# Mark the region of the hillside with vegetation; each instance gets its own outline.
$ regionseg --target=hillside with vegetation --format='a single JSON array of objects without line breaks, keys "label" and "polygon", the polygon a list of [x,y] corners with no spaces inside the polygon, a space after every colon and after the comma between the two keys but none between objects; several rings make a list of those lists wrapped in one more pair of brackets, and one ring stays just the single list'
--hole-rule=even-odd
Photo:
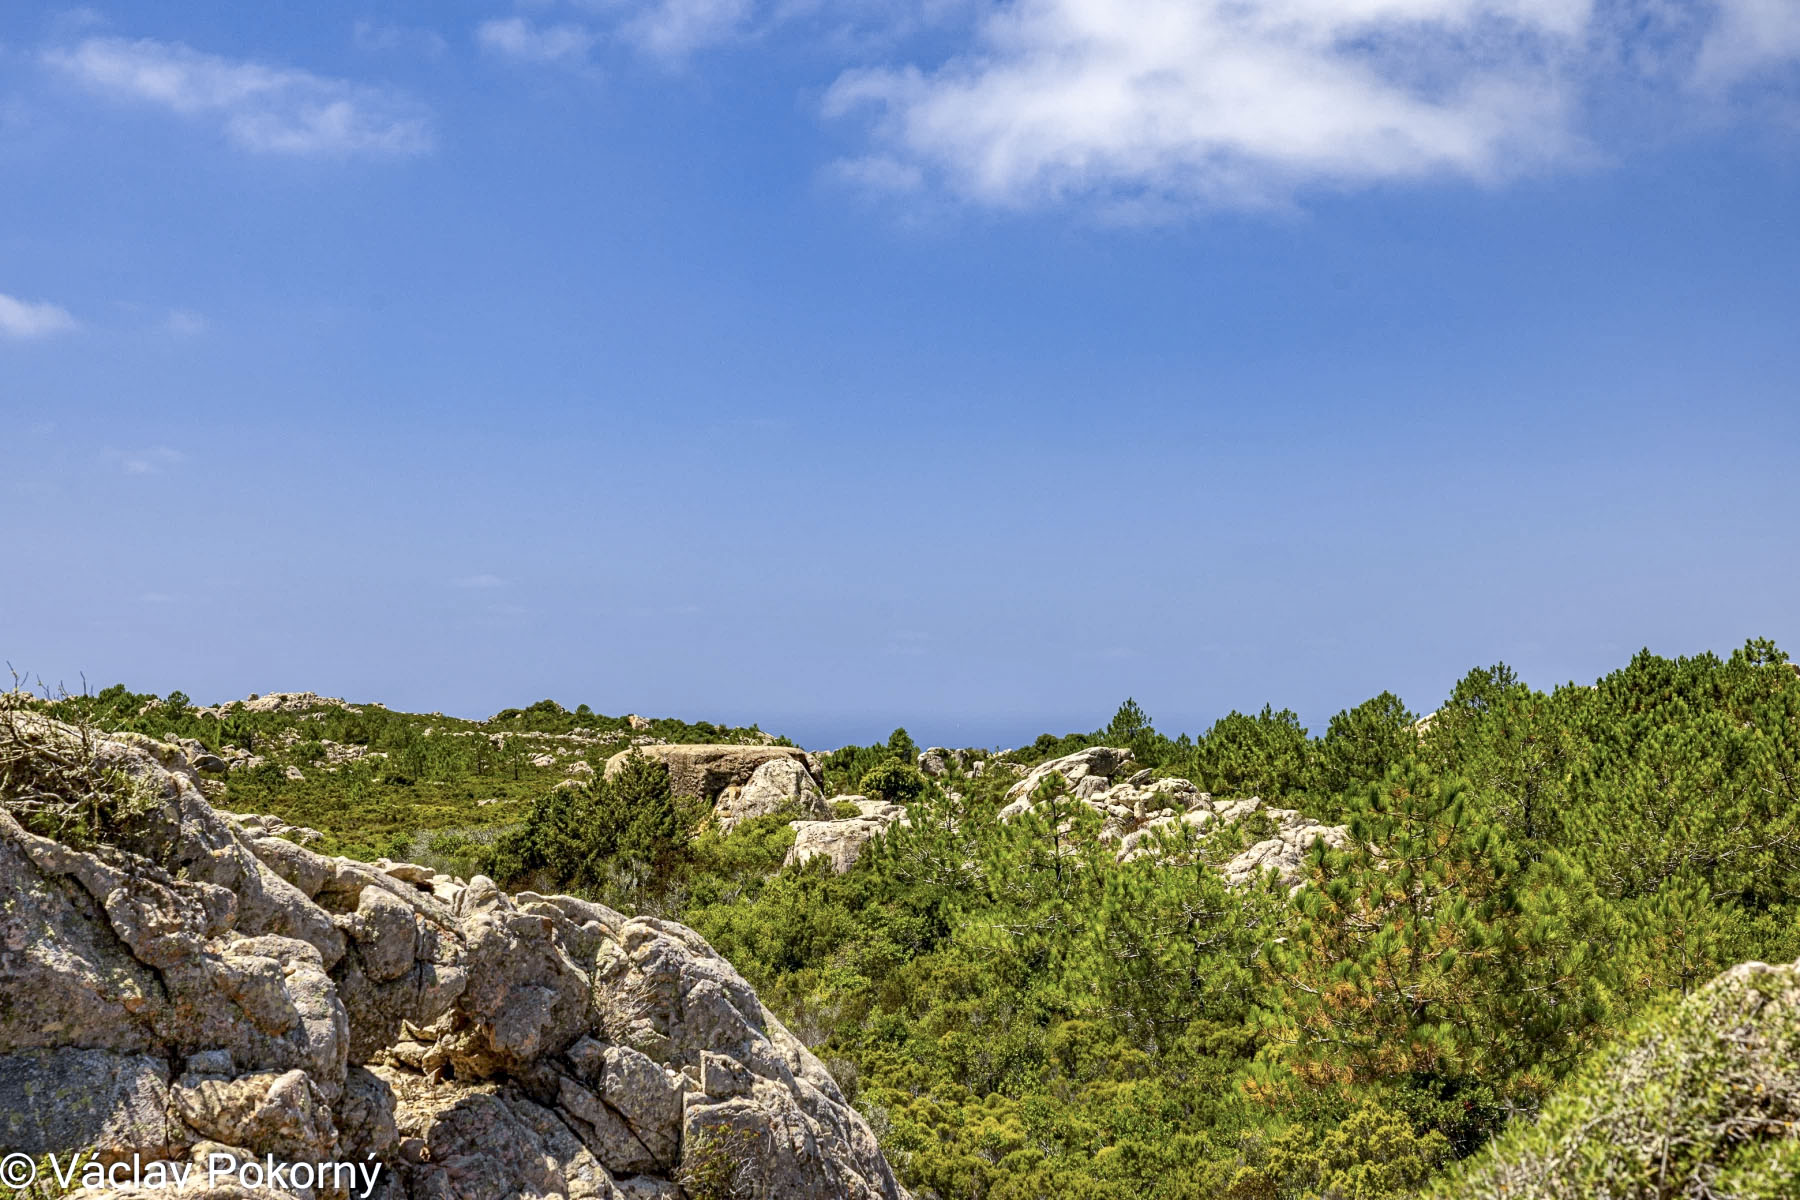
[{"label": "hillside with vegetation", "polygon": [[[1013,750],[918,748],[906,734],[803,758],[794,805],[721,821],[721,796],[681,795],[659,746],[777,743],[757,730],[593,714],[547,701],[475,722],[305,696],[206,707],[114,689],[35,705],[60,719],[186,746],[220,809],[279,818],[321,853],[406,860],[463,880],[485,874],[506,889],[570,893],[623,911],[686,922],[743,975],[863,1114],[910,1194],[935,1200],[1369,1200],[1429,1195],[1786,1197],[1800,1194],[1800,1019],[1792,972],[1727,971],[1739,963],[1800,961],[1800,676],[1772,643],[1754,641],[1727,657],[1662,658],[1646,651],[1593,684],[1535,690],[1503,665],[1471,671],[1425,716],[1387,692],[1337,715],[1315,736],[1290,711],[1230,712],[1200,734],[1169,737],[1129,700],[1101,730],[1043,737]],[[809,825],[854,824],[899,805],[842,859],[792,853]],[[1106,773],[1073,779],[1105,747]]]},{"label": "hillside with vegetation", "polygon": [[209,755],[220,755],[218,778],[228,779],[231,803],[241,810],[273,813],[323,834],[318,849],[355,858],[435,853],[426,846],[460,849],[511,825],[554,785],[637,743],[769,743],[779,741],[757,730],[675,720],[598,716],[583,704],[570,711],[551,699],[501,711],[483,721],[393,711],[378,703],[353,703],[309,693],[272,693],[212,706],[196,705],[179,690],[163,698],[114,685],[91,695],[62,696],[43,711],[108,731],[139,733],[175,744],[196,743]]}]

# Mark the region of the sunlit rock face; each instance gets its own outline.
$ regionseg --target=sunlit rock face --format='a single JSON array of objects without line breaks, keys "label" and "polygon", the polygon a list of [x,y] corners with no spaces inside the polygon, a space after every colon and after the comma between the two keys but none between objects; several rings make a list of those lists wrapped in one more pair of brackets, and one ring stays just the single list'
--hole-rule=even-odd
[{"label": "sunlit rock face", "polygon": [[[503,893],[486,877],[458,880],[412,864],[328,858],[270,832],[272,825],[215,811],[179,750],[104,738],[84,744],[74,729],[23,716],[44,752],[88,756],[135,798],[130,831],[75,845],[36,834],[0,811],[0,1141],[9,1151],[199,1162],[212,1155],[382,1164],[387,1198],[593,1197],[597,1200],[678,1200],[688,1177],[725,1168],[738,1186],[761,1198],[900,1200],[903,1195],[870,1130],[823,1067],[762,1005],[748,984],[691,929],[569,897]],[[328,1187],[218,1192],[315,1200],[339,1194]]]}]

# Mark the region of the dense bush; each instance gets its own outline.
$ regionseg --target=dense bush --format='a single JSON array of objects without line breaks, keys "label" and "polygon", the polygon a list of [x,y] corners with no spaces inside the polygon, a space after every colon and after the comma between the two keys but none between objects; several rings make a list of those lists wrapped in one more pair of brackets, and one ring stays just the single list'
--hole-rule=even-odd
[{"label": "dense bush", "polygon": [[864,774],[858,784],[858,791],[865,796],[890,803],[905,804],[917,799],[927,788],[927,780],[916,767],[897,759],[888,759],[876,765]]},{"label": "dense bush", "polygon": [[822,766],[827,789],[830,794],[845,794],[857,791],[863,779],[872,771],[887,764],[895,764],[911,768],[916,766],[918,748],[904,728],[896,728],[885,743],[871,746],[846,746],[822,756]]},{"label": "dense bush", "polygon": [[[1594,687],[1533,692],[1503,666],[1473,671],[1424,722],[1388,693],[1339,714],[1315,740],[1285,711],[1229,715],[1193,741],[1162,737],[1133,703],[1095,733],[1045,738],[1007,757],[1034,763],[1090,745],[1128,743],[1137,757],[1220,793],[1262,794],[1354,826],[1346,851],[1314,853],[1311,885],[1291,900],[1279,889],[1228,890],[1204,861],[1233,851],[1229,830],[1176,866],[1114,862],[1085,807],[1048,792],[1030,817],[1002,826],[992,816],[1012,775],[957,780],[958,799],[932,786],[912,805],[913,827],[894,831],[843,877],[810,868],[747,884],[728,904],[694,903],[682,911],[827,1058],[851,1073],[909,1187],[922,1199],[1058,1196],[1256,1200],[1411,1197],[1510,1122],[1528,1121],[1564,1079],[1639,1012],[1745,958],[1800,958],[1800,855],[1792,854],[1800,686],[1773,647],[1755,642],[1730,658],[1638,659]],[[1782,1148],[1758,1160],[1744,1197],[1786,1197]]]},{"label": "dense bush", "polygon": [[522,824],[495,844],[489,863],[492,876],[514,887],[532,883],[593,893],[615,903],[625,902],[666,877],[690,838],[672,793],[667,764],[645,754],[631,753],[617,773],[588,784],[555,787],[535,801]]}]

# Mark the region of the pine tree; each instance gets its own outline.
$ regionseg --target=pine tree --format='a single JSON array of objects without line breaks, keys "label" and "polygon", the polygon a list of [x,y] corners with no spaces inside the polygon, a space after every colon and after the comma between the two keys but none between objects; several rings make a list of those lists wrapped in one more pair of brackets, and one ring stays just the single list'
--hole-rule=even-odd
[{"label": "pine tree", "polygon": [[1501,826],[1482,819],[1464,781],[1439,777],[1411,759],[1353,801],[1350,848],[1339,853],[1317,845],[1307,861],[1314,885],[1298,896],[1300,920],[1290,940],[1269,945],[1269,960],[1281,987],[1283,1007],[1269,1025],[1291,1048],[1289,1066],[1304,1082],[1351,1084],[1408,1078],[1497,1085],[1532,1095],[1549,1081],[1542,1067],[1565,1063],[1596,1037],[1606,1014],[1617,931],[1611,914],[1577,866],[1553,851],[1534,862],[1522,855]]},{"label": "pine tree", "polygon": [[1127,698],[1116,712],[1106,727],[1096,735],[1100,744],[1129,748],[1139,763],[1149,766],[1159,765],[1174,744],[1155,730],[1147,713],[1132,698]]},{"label": "pine tree", "polygon": [[982,948],[1013,978],[1058,970],[1090,918],[1113,853],[1098,837],[1099,818],[1092,808],[1068,794],[1068,785],[1060,774],[1052,771],[1032,791],[1033,807],[1003,825],[978,845],[980,890],[965,901],[985,915],[967,928],[972,942]]},{"label": "pine tree", "polygon": [[1286,907],[1284,894],[1264,887],[1229,888],[1210,860],[1205,841],[1187,824],[1176,822],[1177,831],[1153,855],[1105,873],[1097,908],[1086,923],[1071,967],[1075,982],[1091,988],[1106,1010],[1132,1034],[1135,1044],[1151,1054],[1167,1048],[1196,1021],[1239,1023],[1251,1012],[1259,982],[1254,964],[1263,941],[1275,934]]},{"label": "pine tree", "polygon": [[1311,759],[1310,791],[1334,798],[1353,787],[1359,788],[1385,777],[1390,769],[1417,751],[1418,737],[1413,725],[1417,719],[1392,692],[1386,692],[1332,717],[1324,737],[1319,742]]},{"label": "pine tree", "polygon": [[1190,776],[1199,786],[1216,794],[1278,798],[1304,789],[1312,746],[1296,714],[1288,710],[1277,712],[1267,705],[1254,717],[1234,711],[1217,721],[1194,746]]}]

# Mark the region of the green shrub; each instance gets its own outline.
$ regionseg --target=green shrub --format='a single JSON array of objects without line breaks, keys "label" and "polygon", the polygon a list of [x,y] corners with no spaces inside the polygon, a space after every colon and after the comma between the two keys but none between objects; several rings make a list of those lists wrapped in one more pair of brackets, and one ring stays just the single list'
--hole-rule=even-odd
[{"label": "green shrub", "polygon": [[1322,1136],[1304,1124],[1288,1128],[1263,1147],[1253,1143],[1247,1156],[1257,1161],[1238,1172],[1221,1200],[1404,1200],[1415,1195],[1449,1156],[1449,1142],[1435,1130],[1419,1136],[1405,1117],[1370,1100]]},{"label": "green shrub", "polygon": [[1447,1200],[1635,1200],[1651,1197],[1716,1196],[1744,1200],[1790,1200],[1800,1193],[1800,966],[1772,967],[1751,964],[1735,969],[1682,1002],[1659,1006],[1579,1072],[1544,1108],[1537,1121],[1516,1126],[1439,1186],[1433,1194]]},{"label": "green shrub", "polygon": [[925,776],[914,766],[896,759],[891,759],[877,765],[864,774],[858,784],[859,793],[870,798],[896,804],[907,804],[924,793],[929,785]]},{"label": "green shrub", "polygon": [[522,826],[499,840],[491,861],[499,879],[514,886],[541,881],[552,887],[576,889],[615,899],[646,889],[658,876],[665,878],[688,839],[671,786],[666,762],[633,752],[615,775],[583,786],[559,786],[538,797]]}]

